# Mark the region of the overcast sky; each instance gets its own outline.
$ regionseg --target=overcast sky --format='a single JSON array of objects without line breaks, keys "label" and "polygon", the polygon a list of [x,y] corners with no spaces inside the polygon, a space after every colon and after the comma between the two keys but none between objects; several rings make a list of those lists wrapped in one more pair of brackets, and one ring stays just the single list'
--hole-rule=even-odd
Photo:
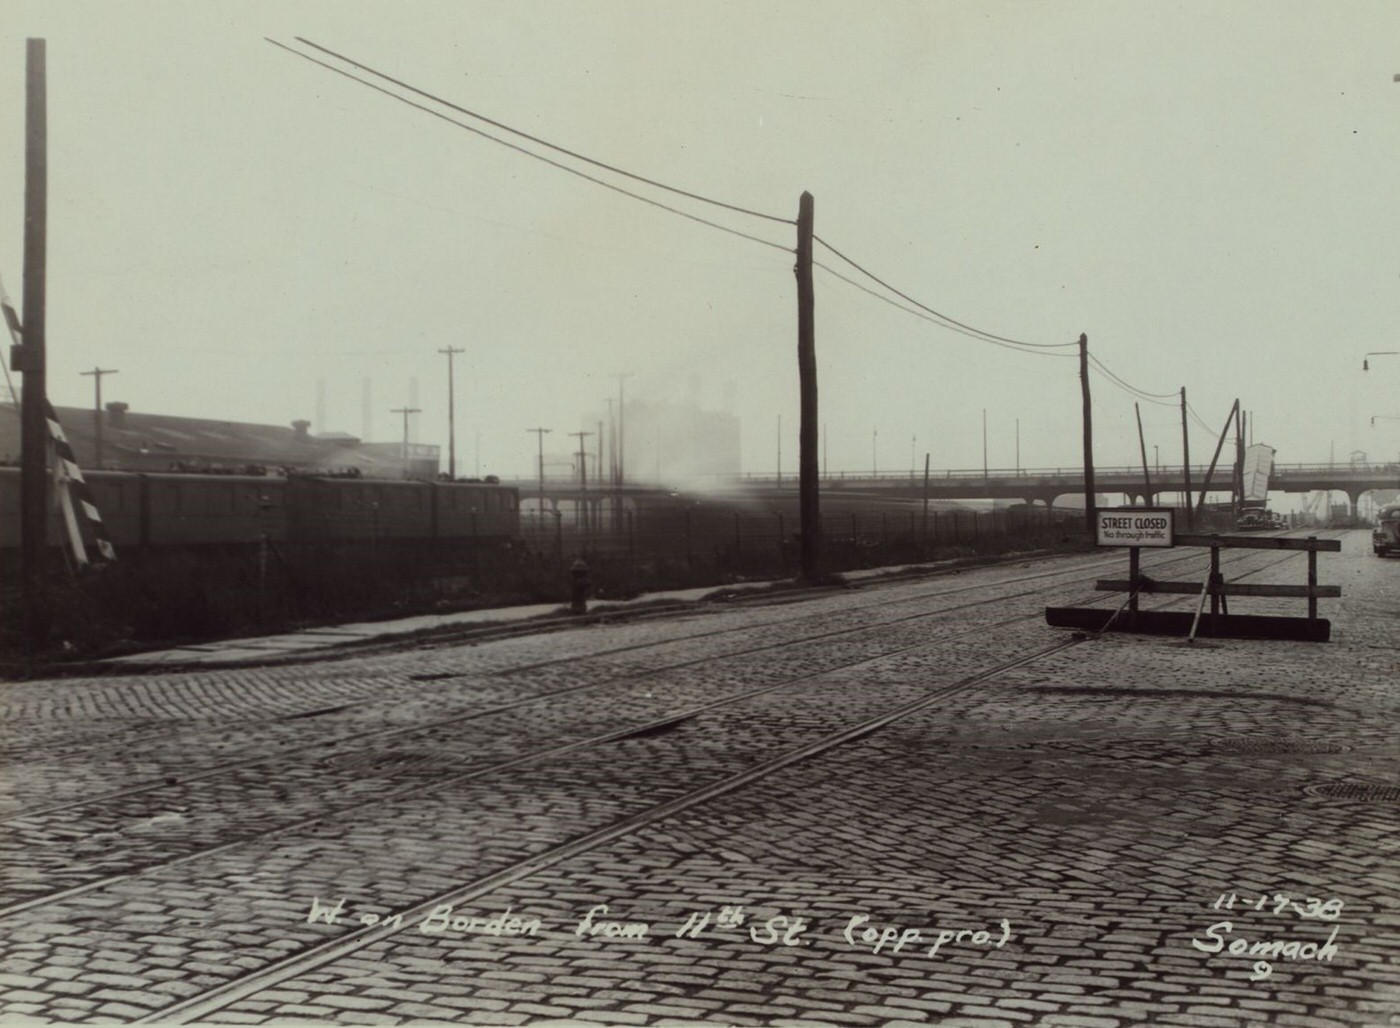
[{"label": "overcast sky", "polygon": [[[638,202],[488,141],[270,45],[303,36],[453,102],[601,161],[753,211],[794,219],[802,190],[814,193],[817,235],[917,301],[987,332],[1036,344],[1072,343],[1084,331],[1097,358],[1141,391],[1187,396],[1213,430],[1238,396],[1282,463],[1400,455],[1400,414],[1400,355],[1361,360],[1366,352],[1400,349],[1400,6],[1392,2],[725,2],[72,2],[6,0],[0,20],[0,276],[17,305],[22,297],[25,37],[47,39],[49,115],[49,390],[56,405],[91,405],[93,365],[116,369],[103,394],[143,411],[281,424],[315,417],[324,381],[326,430],[361,432],[363,379],[372,378],[373,437],[396,441],[417,380],[418,440],[447,444],[446,346],[465,350],[457,360],[458,466],[503,474],[530,473],[538,425],[564,450],[564,433],[592,428],[625,371],[628,396],[724,406],[729,381],[748,471],[773,469],[781,415],[785,466],[795,469],[798,406],[793,255]],[[984,408],[991,466],[1011,466],[1036,467],[1080,464],[1077,361],[994,347],[907,314],[818,269],[816,311],[821,407],[830,469],[884,469],[981,467]],[[1132,395],[1095,375],[1096,458],[1102,466],[1137,462]],[[793,227],[636,186],[644,195],[790,249]],[[1143,407],[1149,453],[1179,461],[1181,425],[1173,401]],[[1208,461],[1214,436],[1192,422],[1192,459]],[[820,246],[818,260],[860,279]]]}]

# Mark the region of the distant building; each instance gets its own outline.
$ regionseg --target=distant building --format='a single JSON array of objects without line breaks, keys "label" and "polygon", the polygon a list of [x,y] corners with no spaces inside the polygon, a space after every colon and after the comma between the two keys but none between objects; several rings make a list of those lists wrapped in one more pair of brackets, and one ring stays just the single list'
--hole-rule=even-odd
[{"label": "distant building", "polygon": [[[335,472],[356,471],[363,477],[432,479],[439,473],[439,446],[410,443],[367,443],[347,433],[310,434],[310,421],[298,420],[287,427],[133,412],[126,403],[108,403],[101,416],[102,462],[103,469],[142,472],[176,471],[233,473],[261,468],[272,474],[279,469]],[[96,468],[98,427],[93,409],[59,407],[54,410],[82,469]],[[0,464],[18,465],[21,451],[19,411],[13,404],[0,404]]]}]

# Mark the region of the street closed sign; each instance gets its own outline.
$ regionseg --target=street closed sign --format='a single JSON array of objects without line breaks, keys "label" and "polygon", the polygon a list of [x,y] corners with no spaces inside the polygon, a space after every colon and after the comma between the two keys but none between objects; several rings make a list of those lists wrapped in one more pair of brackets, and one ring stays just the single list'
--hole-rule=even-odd
[{"label": "street closed sign", "polygon": [[1133,547],[1170,547],[1174,545],[1173,520],[1173,510],[1164,508],[1139,508],[1096,510],[1097,545],[1102,546]]}]

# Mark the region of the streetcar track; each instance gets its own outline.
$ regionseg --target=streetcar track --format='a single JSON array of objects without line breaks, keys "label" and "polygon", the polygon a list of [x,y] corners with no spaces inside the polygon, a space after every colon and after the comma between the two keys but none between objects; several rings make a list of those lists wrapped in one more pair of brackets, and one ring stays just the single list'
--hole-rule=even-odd
[{"label": "streetcar track", "polygon": [[[236,770],[273,762],[293,749],[301,751],[384,740],[503,713],[543,701],[700,665],[813,642],[842,635],[884,628],[906,621],[935,616],[1034,594],[1037,590],[1027,590],[1016,594],[998,596],[930,611],[923,611],[871,625],[863,625],[729,652],[719,656],[708,656],[628,673],[617,673],[608,679],[571,686],[438,720],[388,729],[383,729],[312,743],[297,743],[273,754],[224,764],[182,777],[175,783],[163,780],[41,808],[31,808],[0,818],[0,825],[129,797],[204,780]],[[493,673],[501,676],[514,673],[515,669]],[[688,636],[678,641],[689,641],[695,637]]]},{"label": "streetcar track", "polygon": [[[317,815],[248,834],[227,842],[39,896],[0,908],[0,919],[31,908],[61,901],[157,870],[214,855],[269,836],[315,826],[349,812],[406,797],[433,793],[457,784],[596,745],[601,745],[668,729],[707,711],[738,704],[794,685],[798,683],[930,646],[930,641],[922,640],[889,651],[791,677],[756,689],[730,695],[679,711],[673,710],[640,725],[633,725],[527,754],[428,783],[416,782],[382,794],[337,807]],[[1017,622],[1040,617],[1038,612],[966,629],[952,635],[958,637]]]},{"label": "streetcar track", "polygon": [[[873,624],[866,624],[753,647],[612,676],[606,680],[567,687],[450,717],[413,725],[369,731],[312,743],[299,742],[267,755],[224,763],[171,781],[168,776],[142,784],[45,807],[32,807],[0,817],[0,824],[8,824],[203,781],[241,769],[272,763],[290,752],[374,743],[504,713],[532,704],[704,664],[884,628],[907,622],[1033,595],[1048,587],[1041,587],[932,610],[919,611]],[[1068,575],[1084,578],[1083,568],[1042,572],[997,582],[871,602],[857,608],[862,611],[876,607],[912,603],[961,593]],[[580,656],[528,664],[489,673],[493,677],[503,677],[535,669],[655,647],[657,642],[631,644]],[[754,629],[753,624],[665,639],[664,646]],[[292,720],[330,714],[377,702],[379,698],[284,716],[278,720]],[[827,615],[823,612],[764,624],[761,628],[779,627]],[[1202,557],[1194,552],[1154,563],[1149,570]],[[1024,619],[1019,616],[986,627],[993,627]],[[1228,562],[1234,563],[1259,554],[1247,553]],[[1281,561],[1275,561],[1247,574],[1264,570]]]},{"label": "streetcar track", "polygon": [[1082,640],[1071,638],[965,677],[956,682],[838,732],[830,734],[683,795],[623,817],[613,823],[524,858],[472,882],[444,891],[401,912],[392,923],[359,928],[168,1006],[133,1020],[131,1024],[184,1023],[206,1017],[234,1003],[397,934],[444,903],[456,906],[640,830],[666,818],[746,786],[834,748],[858,740],[903,717],[916,713],[997,675],[1078,644]]},{"label": "streetcar track", "polygon": [[[417,782],[328,810],[310,817],[252,832],[220,844],[28,899],[0,909],[1,918],[77,896],[164,868],[204,858],[268,837],[321,824],[347,812],[386,803],[410,795],[422,795],[585,748],[667,732],[705,712],[736,705],[795,684],[930,646],[926,639],[915,643],[799,675],[758,688],[726,696],[678,711],[672,710],[640,725],[628,726],[527,754],[431,782]],[[1039,618],[1039,610],[973,626],[940,637],[937,642]],[[1004,596],[904,616],[876,627],[964,609],[1010,598]],[[643,677],[684,667],[716,661],[743,654],[727,654],[644,671],[633,677]],[[835,635],[847,634],[860,629],[847,629],[788,643],[769,644],[761,649],[773,649]],[[395,734],[433,729],[463,718],[395,730]],[[513,707],[559,695],[559,691],[509,705]],[[1294,556],[1289,554],[1251,572],[1262,571]],[[576,687],[574,691],[617,682],[613,680]],[[1015,595],[1024,597],[1042,591],[1034,588]],[[1169,597],[1158,606],[1180,601]],[[1065,645],[1083,640],[1072,637]],[[74,805],[83,805],[93,801],[86,800]]]}]

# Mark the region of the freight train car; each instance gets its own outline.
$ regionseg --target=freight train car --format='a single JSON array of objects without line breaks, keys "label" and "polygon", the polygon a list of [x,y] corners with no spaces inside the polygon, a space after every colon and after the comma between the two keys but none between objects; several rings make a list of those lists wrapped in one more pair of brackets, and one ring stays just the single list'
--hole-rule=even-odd
[{"label": "freight train car", "polygon": [[288,535],[293,541],[334,543],[349,540],[473,540],[485,543],[500,543],[519,538],[519,501],[517,489],[490,483],[442,481],[433,482],[327,478],[312,476],[292,476],[287,483]]},{"label": "freight train car", "polygon": [[[311,544],[390,540],[502,544],[519,538],[519,497],[516,488],[487,482],[373,480],[325,475],[270,475],[92,472],[84,476],[116,550],[251,545],[266,539],[274,543]],[[18,468],[0,467],[0,551],[11,554],[20,546],[20,481]],[[48,527],[48,542],[55,546],[63,540],[64,527],[55,508]],[[86,541],[91,542],[90,532],[80,517]]]}]

